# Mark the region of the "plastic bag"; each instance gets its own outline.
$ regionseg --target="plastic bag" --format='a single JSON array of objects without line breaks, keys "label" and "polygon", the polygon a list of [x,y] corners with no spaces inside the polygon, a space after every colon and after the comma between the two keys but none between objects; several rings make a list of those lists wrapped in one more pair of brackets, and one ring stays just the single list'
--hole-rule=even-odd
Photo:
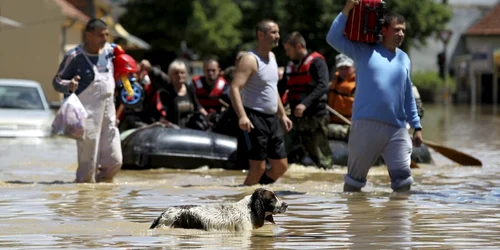
[{"label": "plastic bag", "polygon": [[85,108],[79,99],[76,94],[73,93],[68,97],[57,112],[54,120],[52,124],[52,134],[54,135],[66,137],[71,138],[77,140],[82,140],[84,136],[85,132],[85,125],[88,114]]}]

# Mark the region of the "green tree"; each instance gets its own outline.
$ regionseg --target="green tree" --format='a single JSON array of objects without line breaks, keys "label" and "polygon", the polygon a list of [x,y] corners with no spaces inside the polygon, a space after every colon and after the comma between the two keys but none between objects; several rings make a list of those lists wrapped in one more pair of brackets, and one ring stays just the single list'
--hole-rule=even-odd
[{"label": "green tree", "polygon": [[[233,63],[237,51],[251,49],[255,44],[255,24],[260,20],[266,18],[275,20],[280,26],[280,32],[283,37],[293,31],[300,31],[307,40],[308,48],[320,52],[327,58],[329,65],[333,65],[334,57],[338,52],[329,46],[325,40],[328,31],[333,20],[343,8],[345,1],[317,0],[302,1],[290,0],[173,0],[166,1],[154,0],[130,0],[127,13],[119,20],[132,34],[136,35],[149,42],[153,48],[146,56],[156,58],[166,65],[174,57],[179,55],[181,41],[186,41],[189,48],[202,57],[212,55],[218,56],[224,67]],[[449,7],[433,0],[387,0],[388,8],[405,16],[407,23],[406,39],[401,49],[408,51],[412,47],[425,46],[426,39],[444,27],[451,18],[451,11]],[[281,46],[274,50],[281,65],[285,64],[287,59]]]},{"label": "green tree", "polygon": [[121,17],[120,22],[131,33],[149,42],[152,46],[152,50],[146,53],[144,57],[152,58],[159,64],[164,66],[181,53],[181,42],[186,41],[189,48],[195,53],[202,57],[215,55],[220,57],[229,56],[234,48],[241,42],[241,33],[236,28],[241,19],[241,12],[237,5],[231,0],[172,0],[166,1],[144,0],[131,0],[127,5],[127,13]]},{"label": "green tree", "polygon": [[284,36],[294,31],[300,32],[306,40],[308,49],[319,52],[325,56],[329,62],[333,63],[334,57],[338,52],[337,52],[326,43],[326,35],[334,19],[344,6],[344,2],[340,1],[322,0],[297,1],[287,0],[284,6],[285,12],[287,13],[282,21],[283,25],[282,26],[283,33],[281,34]]},{"label": "green tree", "polygon": [[131,0],[127,5],[127,12],[120,19],[120,23],[133,34],[149,42],[155,50],[174,51],[178,51],[180,47],[180,42],[185,39],[186,33],[186,27],[191,16],[192,12],[192,4],[194,0],[173,0],[165,1],[143,0]]},{"label": "green tree", "polygon": [[[333,50],[325,41],[328,30],[335,16],[341,9],[344,4],[335,1],[327,0],[313,0],[305,1],[283,0],[270,1],[268,0],[234,0],[238,5],[244,14],[240,27],[243,32],[243,44],[240,49],[247,49],[252,48],[255,44],[255,25],[259,20],[266,19],[271,19],[277,22],[280,27],[280,34],[283,40],[286,35],[294,31],[298,31],[306,38],[309,49],[318,51],[322,53],[326,56],[337,54]],[[280,64],[284,65],[288,60],[281,45],[280,47],[273,50],[277,57]]]},{"label": "green tree", "polygon": [[189,46],[196,52],[204,56],[208,56],[225,57],[231,55],[233,51],[241,42],[241,33],[235,26],[240,23],[242,16],[241,12],[237,5],[231,0],[197,0],[192,3],[193,11],[192,16],[189,20],[186,29],[186,40]]},{"label": "green tree", "polygon": [[234,0],[241,12],[244,13],[242,20],[238,28],[242,31],[242,43],[237,49],[244,50],[252,49],[255,44],[256,35],[255,26],[257,22],[263,19],[269,19],[274,20],[280,24],[286,14],[283,8],[285,1],[281,0],[272,1],[266,0]]}]

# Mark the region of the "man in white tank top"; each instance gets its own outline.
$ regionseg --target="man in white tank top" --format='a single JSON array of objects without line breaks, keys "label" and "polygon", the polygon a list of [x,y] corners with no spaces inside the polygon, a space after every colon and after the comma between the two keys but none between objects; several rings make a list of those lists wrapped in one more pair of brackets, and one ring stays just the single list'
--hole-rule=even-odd
[{"label": "man in white tank top", "polygon": [[[279,26],[272,20],[263,20],[258,23],[256,28],[257,42],[256,49],[244,55],[238,64],[230,89],[231,102],[239,118],[239,126],[243,131],[237,143],[245,143],[248,149],[249,165],[249,171],[244,183],[245,185],[264,184],[271,184],[285,173],[288,167],[287,154],[285,148],[283,126],[288,133],[292,127],[292,123],[286,114],[277,90],[277,84],[279,79],[278,68],[275,55],[270,51],[279,44]],[[271,163],[271,169],[266,172],[266,158]]]}]

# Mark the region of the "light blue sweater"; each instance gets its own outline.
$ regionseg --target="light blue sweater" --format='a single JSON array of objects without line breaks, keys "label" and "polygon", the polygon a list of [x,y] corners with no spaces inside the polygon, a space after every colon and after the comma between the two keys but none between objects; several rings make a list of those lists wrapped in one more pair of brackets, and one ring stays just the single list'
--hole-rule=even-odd
[{"label": "light blue sweater", "polygon": [[350,41],[344,35],[344,31],[348,17],[340,13],[333,22],[326,39],[328,43],[339,52],[344,54],[354,60],[356,69],[356,94],[353,106],[353,111],[352,120],[374,120],[394,125],[400,127],[406,127],[406,122],[408,122],[412,128],[420,128],[421,126],[414,97],[412,90],[412,84],[410,76],[411,68],[411,62],[408,56],[404,51],[397,49],[395,53],[390,51],[380,44],[370,44]]}]

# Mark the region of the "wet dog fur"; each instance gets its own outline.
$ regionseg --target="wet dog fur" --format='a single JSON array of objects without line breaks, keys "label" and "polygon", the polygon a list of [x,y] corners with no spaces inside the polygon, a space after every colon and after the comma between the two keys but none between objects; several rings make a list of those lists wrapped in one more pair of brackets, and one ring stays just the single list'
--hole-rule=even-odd
[{"label": "wet dog fur", "polygon": [[193,229],[199,229],[209,231],[247,231],[259,228],[263,226],[265,221],[275,224],[273,215],[286,212],[288,205],[277,197],[274,192],[261,188],[254,190],[253,195],[248,195],[241,200],[235,203],[223,204],[195,205],[179,206],[169,207],[156,219],[151,224],[150,229],[162,227]]}]

